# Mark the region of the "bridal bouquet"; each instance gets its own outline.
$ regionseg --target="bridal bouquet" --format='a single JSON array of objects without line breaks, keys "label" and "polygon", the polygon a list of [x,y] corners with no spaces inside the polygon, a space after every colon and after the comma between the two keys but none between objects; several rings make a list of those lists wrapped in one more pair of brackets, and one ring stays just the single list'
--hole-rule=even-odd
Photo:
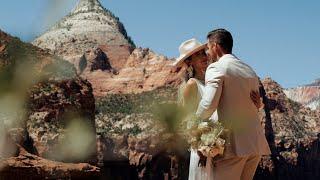
[{"label": "bridal bouquet", "polygon": [[202,120],[193,115],[187,122],[187,136],[188,141],[193,149],[196,149],[201,152],[204,156],[209,157],[214,157],[219,154],[222,155],[224,151],[225,140],[221,138],[221,136],[224,130],[224,128],[220,122],[214,122],[207,120]]}]

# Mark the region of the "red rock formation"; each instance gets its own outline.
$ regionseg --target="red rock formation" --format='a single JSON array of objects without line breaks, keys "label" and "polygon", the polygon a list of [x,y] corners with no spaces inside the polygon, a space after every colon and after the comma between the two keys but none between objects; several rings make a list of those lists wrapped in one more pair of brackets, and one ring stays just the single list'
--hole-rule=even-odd
[{"label": "red rock formation", "polygon": [[20,147],[18,155],[14,157],[10,157],[5,159],[1,159],[0,164],[0,175],[1,179],[9,179],[14,180],[23,179],[28,180],[57,179],[95,179],[99,178],[100,174],[100,170],[96,167],[89,164],[83,163],[76,164],[68,163],[64,163],[52,161],[45,159],[29,153]]},{"label": "red rock formation", "polygon": [[308,85],[302,86],[295,88],[286,89],[285,92],[287,96],[291,99],[304,105],[314,110],[316,109],[320,109],[320,80],[317,80],[313,83]]},{"label": "red rock formation", "polygon": [[93,71],[100,70],[105,71],[109,71],[109,73],[112,69],[108,58],[106,54],[99,48],[95,49],[93,49],[86,51],[86,52],[79,60],[77,68],[80,73],[89,73]]},{"label": "red rock formation", "polygon": [[[0,53],[0,84],[5,85],[0,87],[0,121],[1,127],[0,132],[3,139],[2,133],[9,133],[17,144],[28,152],[21,151],[18,157],[10,157],[10,151],[13,156],[18,146],[13,146],[12,151],[8,148],[11,143],[0,141],[1,158],[5,157],[9,159],[1,159],[1,164],[3,168],[1,172],[1,178],[9,178],[18,179],[24,177],[32,179],[57,178],[76,177],[74,178],[87,177],[94,177],[99,173],[96,168],[87,164],[64,164],[43,159],[43,157],[64,161],[73,162],[93,162],[96,158],[96,140],[94,116],[95,107],[91,84],[77,76],[75,69],[69,62],[60,59],[52,55],[47,51],[38,48],[26,43],[21,42],[18,38],[14,38],[0,30],[0,47],[3,47]],[[84,154],[77,154],[83,150],[88,151]]]},{"label": "red rock formation", "polygon": [[[83,78],[87,79],[92,83],[94,94],[100,97],[112,93],[136,93],[153,90],[159,87],[177,82],[178,81],[177,73],[171,66],[172,61],[163,56],[156,54],[148,49],[143,49],[139,48],[134,50],[135,46],[127,34],[124,27],[114,15],[109,11],[102,7],[98,0],[82,0],[71,13],[60,21],[48,31],[35,40],[33,44],[41,48],[48,49],[53,53],[75,64],[76,68],[81,72],[87,67],[88,73],[81,74]],[[97,50],[101,49],[106,56],[112,68],[112,73],[103,71],[111,68],[104,68],[102,64],[97,67],[92,68],[90,63],[100,59],[99,62],[106,62],[106,60],[100,61],[102,56],[89,57],[95,50],[91,51],[92,48]]]},{"label": "red rock formation", "polygon": [[100,45],[99,48],[103,50],[102,51],[106,53],[109,59],[111,65],[114,69],[118,70],[122,69],[133,50],[133,47],[126,45],[122,45],[118,46],[114,45]]},{"label": "red rock formation", "polygon": [[256,173],[256,179],[316,179],[320,177],[320,175],[316,169],[319,169],[320,165],[317,161],[320,155],[319,136],[320,115],[318,111],[314,111],[304,107],[300,104],[288,99],[280,85],[268,77],[262,83],[264,88],[261,87],[261,92],[264,98],[265,108],[261,113],[262,121],[265,127],[265,133],[272,153],[271,156],[264,156]]},{"label": "red rock formation", "polygon": [[[34,141],[36,149],[41,157],[68,162],[83,162],[95,160],[95,128],[94,113],[95,109],[94,100],[90,83],[79,78],[75,78],[70,80],[45,82],[34,85],[30,91],[30,97],[28,101],[29,106],[28,109],[29,118],[27,122],[27,129]],[[69,145],[62,145],[67,141],[77,141],[74,139],[68,139],[67,134],[68,127],[73,121],[85,125],[84,129],[90,132],[85,138],[91,143],[86,146],[81,146],[88,154],[83,157],[73,157],[77,154],[72,152],[72,155],[65,154],[71,152],[67,150]],[[80,136],[86,132],[78,132]],[[64,148],[59,146],[65,146]]]},{"label": "red rock formation", "polygon": [[116,75],[100,71],[93,72],[84,76],[92,83],[95,96],[102,97],[108,94],[127,93],[137,93],[149,91],[156,89],[160,87],[171,85],[176,86],[180,83],[180,71],[172,66],[172,60],[160,55],[156,54],[149,49],[136,48],[132,53],[126,62],[126,64],[122,67]]}]

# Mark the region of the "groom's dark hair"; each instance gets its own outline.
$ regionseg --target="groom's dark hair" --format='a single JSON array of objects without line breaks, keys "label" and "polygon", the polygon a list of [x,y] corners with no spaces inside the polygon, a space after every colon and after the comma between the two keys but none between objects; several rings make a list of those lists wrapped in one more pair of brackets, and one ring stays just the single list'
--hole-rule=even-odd
[{"label": "groom's dark hair", "polygon": [[207,35],[207,39],[210,41],[208,42],[213,42],[218,44],[228,53],[232,53],[233,43],[233,38],[230,32],[224,29],[220,28],[221,29],[216,29],[212,31],[210,31]]}]

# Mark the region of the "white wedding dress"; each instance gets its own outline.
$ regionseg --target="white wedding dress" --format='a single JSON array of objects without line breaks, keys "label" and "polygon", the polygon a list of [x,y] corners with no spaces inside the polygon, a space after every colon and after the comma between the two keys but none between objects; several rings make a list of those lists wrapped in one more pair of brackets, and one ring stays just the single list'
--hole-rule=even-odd
[{"label": "white wedding dress", "polygon": [[[190,149],[191,153],[190,156],[189,175],[189,180],[213,180],[213,167],[212,158],[207,158],[206,165],[205,167],[199,167],[198,164],[200,158],[199,157],[196,149]],[[204,84],[198,80],[196,79],[195,79],[197,84],[198,90],[198,97],[199,101],[200,101],[204,91]],[[215,111],[211,118],[213,121],[217,121],[218,119],[217,111]]]},{"label": "white wedding dress", "polygon": [[212,158],[207,158],[206,165],[205,167],[198,167],[199,157],[197,153],[197,150],[191,149],[190,159],[189,172],[189,180],[213,180],[213,169]]}]

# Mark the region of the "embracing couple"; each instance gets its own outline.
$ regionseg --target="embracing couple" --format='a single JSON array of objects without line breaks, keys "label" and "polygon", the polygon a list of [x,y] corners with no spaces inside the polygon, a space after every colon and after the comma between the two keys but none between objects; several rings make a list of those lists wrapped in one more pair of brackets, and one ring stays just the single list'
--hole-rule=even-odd
[{"label": "embracing couple", "polygon": [[179,48],[180,55],[173,64],[178,67],[182,67],[185,71],[184,82],[179,90],[180,98],[180,103],[187,109],[189,113],[201,120],[216,122],[220,122],[225,129],[224,144],[223,154],[212,156],[206,156],[197,149],[191,148],[190,164],[189,171],[189,180],[252,180],[262,155],[266,155],[270,154],[270,150],[264,134],[263,128],[258,116],[258,110],[262,105],[259,94],[259,80],[253,69],[238,58],[232,54],[233,40],[231,33],[224,29],[217,29],[208,33],[207,38],[207,44],[202,44],[193,39],[183,42]]}]

